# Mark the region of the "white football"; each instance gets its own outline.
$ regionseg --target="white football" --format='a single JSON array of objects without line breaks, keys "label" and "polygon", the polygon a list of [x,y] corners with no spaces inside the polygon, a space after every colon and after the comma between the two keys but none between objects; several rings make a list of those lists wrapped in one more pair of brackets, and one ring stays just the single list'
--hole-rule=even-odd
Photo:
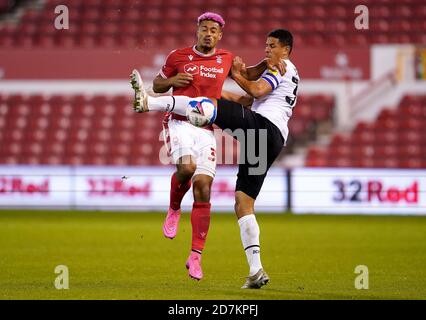
[{"label": "white football", "polygon": [[205,97],[198,97],[200,98],[195,98],[190,101],[187,108],[186,112],[186,116],[189,122],[193,125],[199,127],[203,127],[211,125],[215,121],[217,113],[216,107],[211,100]]}]

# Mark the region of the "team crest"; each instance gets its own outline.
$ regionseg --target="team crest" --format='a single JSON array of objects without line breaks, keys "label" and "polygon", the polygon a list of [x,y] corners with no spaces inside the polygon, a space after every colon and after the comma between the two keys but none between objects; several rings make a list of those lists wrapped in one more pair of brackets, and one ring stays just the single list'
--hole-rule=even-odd
[{"label": "team crest", "polygon": [[222,63],[222,59],[221,56],[217,56],[216,59],[217,63],[220,64]]}]

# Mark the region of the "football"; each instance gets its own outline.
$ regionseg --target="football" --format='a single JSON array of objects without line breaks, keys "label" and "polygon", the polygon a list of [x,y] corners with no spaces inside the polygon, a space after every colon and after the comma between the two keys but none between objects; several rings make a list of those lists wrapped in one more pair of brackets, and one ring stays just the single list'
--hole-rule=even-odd
[{"label": "football", "polygon": [[216,118],[217,113],[216,111],[216,107],[210,99],[204,97],[200,98],[196,98],[190,101],[187,108],[186,112],[186,116],[189,122],[193,125],[199,127],[204,127],[213,124]]}]

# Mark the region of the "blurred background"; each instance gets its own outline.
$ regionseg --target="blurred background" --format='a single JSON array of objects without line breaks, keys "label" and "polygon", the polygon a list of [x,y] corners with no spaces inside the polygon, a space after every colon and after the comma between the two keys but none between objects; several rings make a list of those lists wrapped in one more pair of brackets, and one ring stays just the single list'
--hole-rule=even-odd
[{"label": "blurred background", "polygon": [[[140,70],[148,86],[157,74],[170,50],[195,44],[196,18],[206,10],[220,13],[226,21],[223,38],[218,46],[239,55],[250,65],[263,59],[266,34],[276,28],[286,28],[294,34],[294,46],[291,58],[298,68],[301,79],[296,107],[289,123],[290,133],[289,140],[266,182],[259,204],[261,209],[282,212],[289,209],[302,213],[329,212],[426,214],[426,80],[426,2],[421,0],[394,0],[364,1],[342,0],[268,0],[207,0],[153,0],[37,0],[0,0],[0,204],[2,208],[20,207],[111,208],[146,210],[167,208],[169,178],[174,166],[164,165],[164,150],[162,138],[162,114],[137,115],[132,110],[128,76],[133,68]],[[215,181],[213,207],[232,211],[236,161],[219,170]],[[238,154],[234,144],[224,144],[219,134],[218,142],[223,154],[232,154],[233,160]],[[224,88],[237,92],[241,90],[229,79]],[[68,23],[61,19],[67,12],[69,16]]]}]

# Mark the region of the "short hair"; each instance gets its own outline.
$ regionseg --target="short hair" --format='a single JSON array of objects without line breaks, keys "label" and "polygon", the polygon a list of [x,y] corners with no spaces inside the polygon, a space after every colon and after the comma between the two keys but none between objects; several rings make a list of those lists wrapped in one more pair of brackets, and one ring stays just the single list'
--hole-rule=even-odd
[{"label": "short hair", "polygon": [[218,14],[211,12],[206,12],[204,13],[198,17],[197,24],[198,25],[200,25],[201,22],[205,20],[210,20],[216,22],[220,25],[221,28],[224,28],[225,24],[225,22],[223,18]]},{"label": "short hair", "polygon": [[281,43],[285,46],[289,46],[290,48],[290,53],[291,53],[293,45],[293,38],[292,34],[288,30],[282,29],[275,29],[268,34],[268,37],[273,37],[278,39],[280,43]]}]

